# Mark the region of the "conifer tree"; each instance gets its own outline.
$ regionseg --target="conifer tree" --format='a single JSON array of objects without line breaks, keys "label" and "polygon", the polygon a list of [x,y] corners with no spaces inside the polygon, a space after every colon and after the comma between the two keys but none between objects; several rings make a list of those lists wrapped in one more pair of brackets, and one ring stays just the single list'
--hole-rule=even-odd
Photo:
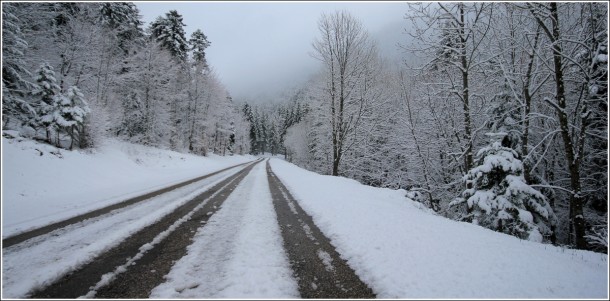
[{"label": "conifer tree", "polygon": [[54,115],[58,106],[58,102],[57,98],[60,94],[60,88],[55,77],[55,73],[52,67],[48,63],[44,62],[37,71],[35,81],[36,79],[37,87],[31,92],[34,96],[38,97],[39,101],[36,107],[38,118],[37,116],[36,124],[43,127],[46,131],[46,138],[49,143],[51,143],[51,133],[55,130],[57,130],[54,120]]},{"label": "conifer tree", "polygon": [[199,28],[194,32],[193,32],[189,41],[190,48],[193,52],[193,59],[196,65],[201,65],[205,68],[208,68],[208,66],[205,55],[205,49],[211,45],[206,36]]},{"label": "conifer tree", "polygon": [[139,11],[134,3],[126,2],[108,2],[106,3],[101,3],[99,7],[99,18],[101,23],[111,29],[116,31],[116,35],[118,40],[118,47],[126,54],[127,54],[132,43],[136,42],[144,36],[142,28],[142,22],[139,18]]},{"label": "conifer tree", "polygon": [[187,57],[188,43],[185,35],[183,19],[181,15],[175,10],[172,10],[166,14],[166,18],[158,17],[151,25],[152,36],[156,41],[160,43],[162,47],[168,50],[172,55],[174,57],[181,61],[186,61]]},{"label": "conifer tree", "polygon": [[58,108],[54,114],[54,121],[60,129],[61,129],[70,135],[70,144],[69,149],[72,150],[75,139],[80,139],[84,131],[85,118],[90,112],[88,104],[82,92],[76,86],[71,86],[68,90],[65,95],[60,95],[57,102]]},{"label": "conifer tree", "polygon": [[5,124],[13,117],[21,124],[26,123],[34,118],[36,113],[28,101],[24,98],[27,94],[34,86],[27,78],[31,76],[27,69],[24,59],[24,53],[28,46],[22,34],[19,20],[15,14],[14,3],[3,4],[2,15],[2,45],[2,87],[3,91],[2,104],[2,111]]},{"label": "conifer tree", "polygon": [[529,240],[541,242],[544,235],[552,235],[550,227],[556,224],[555,214],[544,196],[539,192],[526,184],[523,174],[523,165],[517,152],[509,147],[504,146],[499,142],[495,142],[490,146],[482,148],[477,154],[477,165],[469,171],[463,178],[467,188],[462,195],[451,203],[452,206],[465,205],[467,213],[462,219],[494,230]]}]

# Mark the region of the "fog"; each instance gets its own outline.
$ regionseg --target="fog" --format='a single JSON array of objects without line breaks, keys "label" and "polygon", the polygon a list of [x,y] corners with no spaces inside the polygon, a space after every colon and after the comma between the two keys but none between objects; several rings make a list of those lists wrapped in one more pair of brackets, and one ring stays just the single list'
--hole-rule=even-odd
[{"label": "fog", "polygon": [[177,10],[183,17],[183,21],[186,25],[187,38],[195,29],[200,29],[206,34],[211,45],[207,50],[207,60],[235,99],[247,99],[251,101],[266,101],[285,91],[300,86],[319,69],[319,62],[311,57],[313,40],[318,36],[317,21],[322,13],[331,13],[337,10],[346,10],[359,19],[379,46],[380,52],[390,63],[397,63],[402,55],[396,44],[407,38],[402,32],[408,23],[402,18],[408,9],[405,3],[375,1],[377,2],[207,2],[136,2],[146,26],[153,20],[171,10]]}]

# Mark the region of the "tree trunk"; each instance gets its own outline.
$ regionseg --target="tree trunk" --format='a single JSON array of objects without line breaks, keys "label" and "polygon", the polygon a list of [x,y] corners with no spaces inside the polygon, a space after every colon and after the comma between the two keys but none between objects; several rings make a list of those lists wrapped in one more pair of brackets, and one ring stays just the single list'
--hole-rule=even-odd
[{"label": "tree trunk", "polygon": [[460,3],[460,38],[460,56],[462,72],[462,82],[463,86],[462,95],[463,107],[465,139],[467,144],[464,156],[464,169],[467,173],[473,166],[473,153],[472,149],[473,145],[472,130],[470,114],[469,107],[470,109],[469,98],[469,77],[466,46],[465,31],[465,19],[464,4]]},{"label": "tree trunk", "polygon": [[334,154],[332,169],[332,176],[338,176],[339,166],[339,160],[337,156],[336,159]]},{"label": "tree trunk", "polygon": [[47,126],[46,130],[46,134],[47,140],[49,144],[52,144],[51,132]]},{"label": "tree trunk", "polygon": [[71,141],[70,145],[69,150],[73,150],[74,140],[74,126],[73,124],[70,128],[70,137]]},{"label": "tree trunk", "polygon": [[[530,111],[531,112],[532,97],[530,87],[532,76],[533,65],[535,58],[535,51],[532,51],[529,55],[529,60],[523,90],[523,94],[525,102],[523,117],[524,116],[523,126],[522,143],[522,154],[525,159],[529,155],[529,151],[528,147],[529,139]],[[530,167],[528,163],[524,159],[523,164],[524,174],[524,178],[528,184],[531,183]],[[538,26],[534,40],[533,48],[536,49],[538,44],[540,32],[540,28]]]},{"label": "tree trunk", "polygon": [[559,120],[562,138],[564,146],[566,158],[569,166],[570,178],[572,193],[570,197],[570,219],[573,225],[574,237],[575,246],[579,249],[586,249],[587,245],[585,238],[585,222],[583,212],[583,198],[581,194],[581,188],[579,168],[579,163],[574,153],[573,145],[569,130],[569,121],[566,111],[567,107],[566,103],[562,59],[562,51],[560,41],[560,33],[557,6],[557,3],[551,2],[550,7],[552,26],[553,57],[557,99],[557,106],[556,110]]}]

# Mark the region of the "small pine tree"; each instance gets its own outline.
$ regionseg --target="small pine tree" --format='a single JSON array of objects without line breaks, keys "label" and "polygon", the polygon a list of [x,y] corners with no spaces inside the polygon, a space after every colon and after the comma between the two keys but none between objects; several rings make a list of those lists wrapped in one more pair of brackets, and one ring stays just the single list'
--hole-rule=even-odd
[{"label": "small pine tree", "polygon": [[54,122],[54,115],[58,107],[58,101],[56,97],[60,94],[60,88],[55,77],[55,73],[52,67],[48,63],[44,62],[36,72],[35,81],[36,79],[37,86],[32,92],[32,94],[40,99],[36,107],[37,115],[36,124],[44,128],[46,132],[46,138],[49,143],[51,143],[51,133],[57,130],[56,124]]},{"label": "small pine tree", "polygon": [[491,146],[482,148],[477,154],[478,165],[469,171],[463,178],[466,183],[467,189],[462,193],[462,197],[451,202],[450,206],[465,205],[468,213],[463,219],[487,228],[529,240],[541,242],[544,234],[551,234],[551,229],[547,226],[556,224],[556,216],[544,196],[526,183],[523,174],[523,165],[516,151],[508,147],[502,146],[500,142],[494,142]]},{"label": "small pine tree", "polygon": [[73,148],[75,138],[80,138],[84,130],[85,117],[90,113],[90,110],[88,104],[83,95],[77,87],[73,86],[68,89],[67,94],[59,96],[59,110],[56,111],[54,115],[54,122],[62,129],[70,135],[71,142],[69,149]]}]

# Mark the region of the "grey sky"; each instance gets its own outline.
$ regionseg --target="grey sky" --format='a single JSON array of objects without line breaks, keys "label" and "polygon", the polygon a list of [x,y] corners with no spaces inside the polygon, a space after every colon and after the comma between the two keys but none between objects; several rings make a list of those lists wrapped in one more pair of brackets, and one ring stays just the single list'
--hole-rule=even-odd
[{"label": "grey sky", "polygon": [[234,98],[255,100],[275,95],[282,90],[300,85],[320,68],[318,62],[309,55],[312,50],[312,42],[318,35],[317,21],[322,13],[329,13],[339,10],[345,10],[360,19],[373,38],[378,41],[382,54],[393,61],[401,55],[395,44],[406,38],[402,32],[407,23],[403,18],[407,10],[406,3],[378,1],[374,2],[136,2],[144,21],[148,23],[172,9],[176,10],[183,16],[188,38],[195,29],[200,29],[205,33],[212,44],[207,53],[208,62],[215,70]]}]

